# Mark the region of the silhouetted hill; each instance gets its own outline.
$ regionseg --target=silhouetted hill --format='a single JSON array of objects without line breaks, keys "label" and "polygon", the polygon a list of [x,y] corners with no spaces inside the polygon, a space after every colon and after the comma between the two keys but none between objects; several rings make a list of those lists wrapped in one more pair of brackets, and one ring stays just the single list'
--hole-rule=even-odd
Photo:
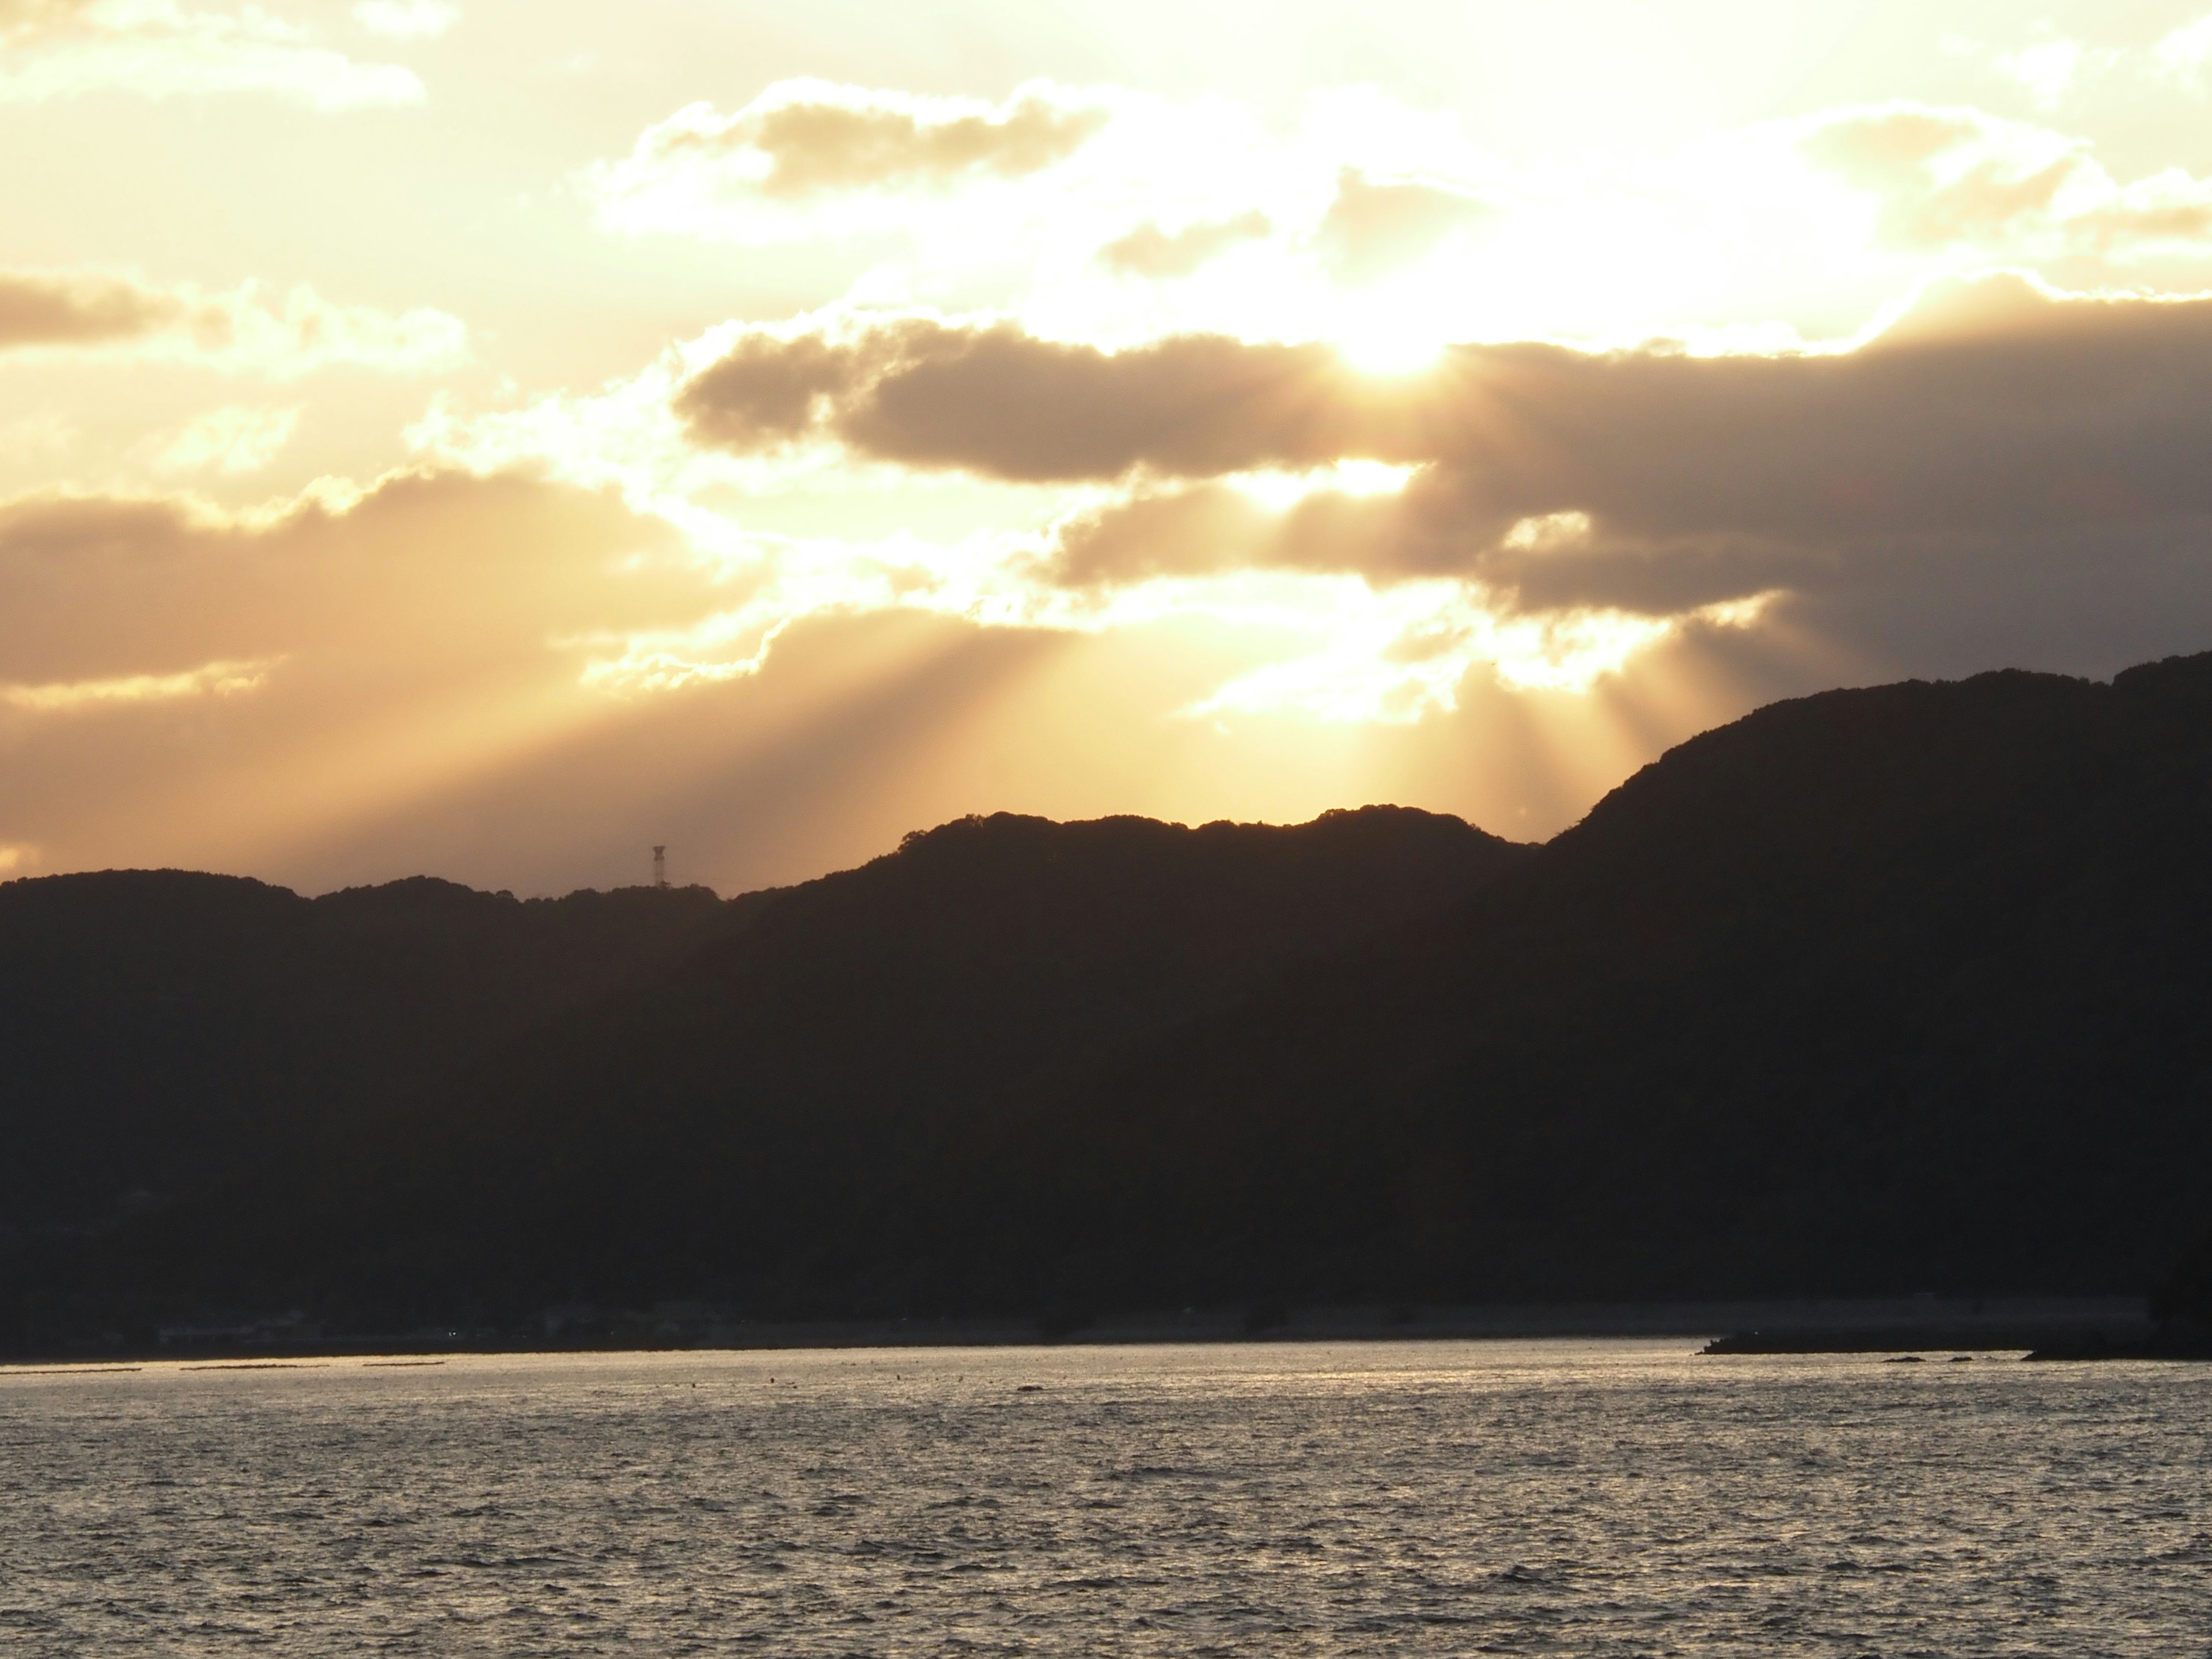
[{"label": "silhouetted hill", "polygon": [[[101,1217],[83,1293],[164,1306],[316,1301],[334,1285],[371,1317],[442,1317],[444,1302],[488,1282],[522,1297],[586,1280],[638,1293],[661,1270],[696,1276],[667,1236],[688,1240],[748,1192],[747,1216],[793,1215],[813,1230],[842,1203],[915,1168],[908,1155],[944,1143],[943,1119],[1039,1070],[1059,1072],[1237,999],[1285,967],[1456,901],[1528,853],[1450,817],[1372,807],[1290,828],[1214,823],[1194,830],[1131,817],[1064,825],[1004,815],[946,824],[862,869],[731,902],[641,890],[528,904],[425,881],[308,901],[254,884],[163,874],[72,878],[0,888],[1,969],[41,983],[45,1085],[15,1097],[50,1137],[15,1215]],[[37,965],[50,939],[86,940],[67,972]],[[134,1188],[159,1201],[155,1214],[132,1214]],[[726,1261],[740,1236],[726,1227],[714,1246]]]},{"label": "silhouetted hill", "polygon": [[313,1308],[358,1328],[529,1320],[548,1303],[696,1297],[755,1316],[1043,1311],[1197,1302],[2142,1291],[2203,1227],[2212,1109],[2212,656],[2134,669],[2109,685],[2021,672],[1829,694],[1774,706],[1670,750],[1541,850],[1510,847],[1448,817],[1374,808],[1290,829],[989,817],[944,825],[862,869],[721,906],[705,895],[581,895],[542,908],[423,883],[310,902],[247,884],[142,875],[0,887],[1,1035],[35,1057],[1,1125],[36,1149],[10,1202],[107,1218],[74,1243],[34,1228],[12,1257],[17,1317],[33,1331],[181,1309]]},{"label": "silhouetted hill", "polygon": [[527,902],[422,878],[309,899],[250,880],[164,870],[22,879],[0,885],[0,1228],[100,1224],[152,1200],[168,1200],[234,1181],[246,1164],[289,1166],[327,1144],[357,1156],[365,1116],[568,1006],[591,1000],[691,946],[726,908],[707,889],[634,889]]},{"label": "silhouetted hill", "polygon": [[1771,707],[1680,746],[1630,781],[1522,871],[1434,927],[1319,966],[1272,997],[1196,1027],[1058,1103],[1013,1162],[1070,1172],[1060,1212],[1098,1217],[1140,1201],[1158,1228],[1139,1243],[1143,1279],[1202,1259],[1255,1283],[1272,1276],[1326,1289],[1419,1285],[1433,1294],[1518,1297],[2142,1288],[2203,1217],[2212,1104],[2212,656],[2134,669],[2110,686],[2020,672],[1831,694]]},{"label": "silhouetted hill", "polygon": [[440,1174],[416,1204],[431,1261],[490,1303],[547,1288],[619,1301],[660,1288],[779,1312],[1106,1306],[1245,1297],[1555,1297],[2142,1289],[2203,1214],[2212,994],[2212,658],[2139,668],[2109,685],[2019,672],[1832,694],[1776,706],[1679,747],[1616,791],[1576,828],[1462,902],[1412,905],[1368,941],[1207,997],[1182,937],[1206,884],[1155,890],[1142,904],[1026,864],[1003,830],[953,827],[714,948],[644,1001],[611,1007],[479,1082],[444,1122]]},{"label": "silhouetted hill", "polygon": [[[996,1109],[1250,994],[1291,966],[1449,907],[1533,853],[1447,817],[1372,806],[1289,828],[1216,823],[1194,830],[1127,817],[1068,825],[1006,815],[945,824],[866,866],[784,892],[674,972],[482,1067],[405,1142],[434,1147],[435,1179],[418,1212],[465,1223],[440,1254],[449,1273],[501,1291],[552,1275],[580,1293],[620,1298],[653,1285],[731,1288],[801,1310],[902,1297],[890,1287],[930,1279],[943,1201],[973,1176]],[[1029,1273],[969,1260],[930,1296],[1024,1301]]]}]

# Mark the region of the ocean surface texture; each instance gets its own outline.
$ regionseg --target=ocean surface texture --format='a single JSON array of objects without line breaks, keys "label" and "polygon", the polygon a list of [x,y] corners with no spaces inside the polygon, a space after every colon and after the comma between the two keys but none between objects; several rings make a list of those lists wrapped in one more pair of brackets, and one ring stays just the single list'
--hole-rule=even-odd
[{"label": "ocean surface texture", "polygon": [[109,1376],[0,1374],[0,1650],[27,1655],[688,1654],[1243,1654],[2205,1655],[2212,1652],[2212,1370],[2180,1365],[1884,1364],[1878,1358],[1696,1358],[1680,1341],[800,1352],[474,1358],[406,1365],[340,1360],[276,1370],[157,1366]]}]

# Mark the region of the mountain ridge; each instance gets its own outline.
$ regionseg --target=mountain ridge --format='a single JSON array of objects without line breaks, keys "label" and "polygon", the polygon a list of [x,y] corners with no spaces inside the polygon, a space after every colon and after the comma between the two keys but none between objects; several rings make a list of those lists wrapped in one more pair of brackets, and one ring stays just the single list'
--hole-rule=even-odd
[{"label": "mountain ridge", "polygon": [[[628,1306],[679,1296],[771,1318],[1089,1310],[1243,1300],[1677,1299],[1778,1294],[2106,1292],[2148,1285],[2206,1218],[2197,1178],[2212,1148],[2212,1046],[2197,1014],[2212,992],[2212,655],[2144,665],[2104,684],[2020,672],[1825,693],[1771,706],[1669,750],[1542,848],[1519,848],[1441,816],[1372,807],[1292,828],[981,817],[938,826],[859,869],[702,908],[701,928],[349,1120],[356,1144],[140,1218],[32,1274],[19,1324],[120,1306],[313,1304],[394,1327],[581,1299]],[[386,902],[465,909],[475,902],[423,887]]]}]

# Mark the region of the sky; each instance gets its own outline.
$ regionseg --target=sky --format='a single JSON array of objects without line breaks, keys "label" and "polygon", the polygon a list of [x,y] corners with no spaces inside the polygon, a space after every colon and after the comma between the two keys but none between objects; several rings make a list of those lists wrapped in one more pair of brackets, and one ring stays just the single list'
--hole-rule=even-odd
[{"label": "sky", "polygon": [[316,891],[422,872],[525,894],[641,882],[665,844],[671,878],[734,892],[844,868],[965,812],[1286,821],[1379,800],[1451,811],[1515,840],[1549,837],[1668,745],[1775,699],[1840,686],[2018,667],[2094,676],[2212,645],[2212,0],[2180,3],[1311,3],[572,0],[0,0],[0,879],[124,866],[210,868]]}]

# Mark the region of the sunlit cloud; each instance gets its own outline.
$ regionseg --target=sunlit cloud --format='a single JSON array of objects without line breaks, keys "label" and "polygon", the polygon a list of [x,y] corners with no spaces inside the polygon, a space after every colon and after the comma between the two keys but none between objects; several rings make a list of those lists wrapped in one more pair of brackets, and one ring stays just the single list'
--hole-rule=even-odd
[{"label": "sunlit cloud", "polygon": [[0,272],[0,351],[188,362],[234,373],[256,373],[284,380],[341,364],[407,375],[449,369],[467,360],[467,329],[458,319],[426,307],[398,313],[327,301],[305,283],[278,293],[253,282],[228,291],[208,291],[190,284],[155,285],[132,276],[93,271]]},{"label": "sunlit cloud", "polygon": [[1264,213],[1254,209],[1225,219],[1195,221],[1170,233],[1149,220],[1099,249],[1099,264],[1120,275],[1161,279],[1185,277],[1243,242],[1268,235],[1275,227]]},{"label": "sunlit cloud", "polygon": [[[2171,434],[2197,428],[2193,387],[2212,385],[2212,302],[2069,296],[2005,274],[1932,285],[1853,343],[1694,353],[1673,343],[1595,353],[1538,342],[1453,347],[1428,371],[1401,377],[1363,374],[1334,348],[1177,336],[1116,352],[1035,337],[1005,319],[835,310],[769,329],[729,325],[684,344],[626,385],[471,418],[447,405],[416,432],[426,454],[485,469],[534,466],[626,496],[682,531],[720,599],[683,628],[590,638],[586,684],[627,696],[759,675],[787,628],[807,617],[919,611],[975,626],[1093,634],[1186,617],[1290,643],[1188,706],[1194,718],[1273,711],[1338,721],[1405,722],[1452,710],[1470,674],[1504,687],[1578,693],[1689,629],[1747,634],[1809,605],[1850,606],[1916,566],[1927,583],[2007,579],[2055,592],[2105,556],[2094,545],[2118,526],[2154,538],[2212,520],[2202,468]],[[964,537],[793,535],[762,527],[780,495],[808,488],[917,489],[952,471],[1007,492],[1013,522]],[[2057,388],[2023,424],[2015,391],[2022,374]]]},{"label": "sunlit cloud", "polygon": [[[12,843],[131,835],[131,823],[101,823],[92,802],[129,799],[127,817],[184,837],[210,827],[295,836],[347,822],[605,716],[613,702],[583,683],[592,650],[579,640],[677,629],[714,609],[711,585],[683,557],[667,526],[633,514],[605,496],[537,481],[400,472],[362,487],[319,489],[245,510],[226,510],[189,495],[34,495],[0,502],[0,714],[13,723],[0,756],[10,781],[0,832]],[[96,788],[54,797],[25,779],[93,775]]]},{"label": "sunlit cloud", "polygon": [[2157,64],[2166,74],[2200,90],[2205,88],[2207,67],[2212,65],[2212,13],[2172,32],[2160,40],[2153,51]]},{"label": "sunlit cloud", "polygon": [[[1909,79],[1852,32],[1763,88],[1734,82],[1767,46],[1723,43],[1693,74],[1623,59],[1619,40],[1483,22],[1498,57],[1423,64],[1408,13],[1359,18],[1402,56],[1262,42],[1194,94],[1069,21],[903,16],[857,37],[832,13],[648,6],[634,15],[416,0],[0,0],[0,100],[9,101],[12,266],[1,273],[0,544],[0,847],[58,868],[219,823],[290,842],[447,810],[456,848],[494,820],[568,846],[572,806],[639,832],[610,781],[646,752],[704,823],[751,816],[710,782],[768,740],[869,757],[780,854],[779,878],[824,868],[821,825],[856,823],[860,854],[926,810],[1314,810],[1370,786],[1432,805],[1544,800],[1525,832],[1563,823],[1663,741],[1796,690],[2018,663],[2088,672],[2212,641],[2212,490],[2193,442],[2212,421],[2212,185],[2187,142],[2212,81],[2212,18],[2014,20],[1938,6]],[[438,65],[438,106],[392,120],[322,121],[313,112],[420,104],[415,57]],[[890,756],[931,781],[902,793],[873,780]],[[1424,756],[1370,785],[1358,759]]]},{"label": "sunlit cloud", "polygon": [[2039,106],[2046,109],[2056,107],[2073,88],[2087,62],[2095,61],[2081,42],[2058,37],[1996,56],[1996,64],[2002,71],[2026,88]]},{"label": "sunlit cloud", "polygon": [[863,228],[884,221],[886,201],[915,191],[938,197],[964,185],[1023,179],[1055,167],[1098,132],[1110,117],[1079,94],[1041,82],[1018,90],[1000,106],[968,100],[933,99],[811,81],[781,82],[740,110],[726,114],[704,103],[690,105],[642,133],[628,158],[593,167],[586,177],[603,226],[617,230],[670,232],[768,244],[819,232]]},{"label": "sunlit cloud", "polygon": [[252,5],[235,12],[191,11],[173,0],[88,0],[88,3],[20,3],[9,12],[9,57],[0,63],[0,102],[40,103],[110,90],[160,98],[265,93],[327,112],[419,102],[426,95],[421,82],[403,66],[360,63],[315,42],[307,30]]},{"label": "sunlit cloud", "polygon": [[2121,185],[2094,160],[2084,142],[2050,131],[2003,120],[1972,109],[1900,104],[1826,114],[1807,130],[1802,144],[1808,157],[1869,195],[1879,206],[1875,230],[1882,241],[1897,248],[1937,252],[1954,248],[2032,257],[2088,253],[2119,259],[2181,247],[2212,255],[2212,183],[2177,168]]},{"label": "sunlit cloud", "polygon": [[1620,673],[1634,656],[1674,631],[1672,621],[1600,611],[1576,611],[1534,618],[1492,609],[1481,590],[1460,583],[1421,583],[1377,594],[1358,586],[1338,584],[1318,649],[1241,675],[1181,712],[1198,720],[1234,714],[1300,714],[1333,723],[1408,723],[1455,709],[1470,672],[1486,668],[1508,687],[1584,692],[1601,676]]},{"label": "sunlit cloud", "polygon": [[[311,673],[326,652],[371,650],[422,665],[441,653],[500,653],[522,647],[550,665],[568,658],[550,642],[604,627],[639,629],[705,613],[709,584],[673,554],[670,529],[581,490],[524,480],[398,473],[364,488],[329,484],[247,509],[225,510],[193,496],[36,494],[0,502],[0,659],[16,668],[19,706],[177,695],[245,671],[236,666],[285,658]],[[78,686],[139,689],[30,693],[21,689]]]},{"label": "sunlit cloud", "polygon": [[21,43],[58,32],[93,9],[100,0],[0,0],[0,43]]},{"label": "sunlit cloud", "polygon": [[[1455,342],[1523,338],[1622,347],[1663,335],[1700,350],[1844,337],[1928,268],[2060,259],[2102,261],[2118,281],[2151,260],[2212,259],[2212,183],[2179,170],[2117,179],[2081,137],[1960,107],[1899,104],[1852,107],[1706,135],[1668,153],[1586,155],[1510,167],[1469,143],[1452,116],[1410,108],[1369,88],[1313,94],[1288,129],[1270,130],[1223,100],[1174,101],[1113,88],[1024,88],[1000,104],[947,106],[987,136],[1029,107],[1097,119],[1066,154],[1026,149],[1021,168],[931,164],[926,100],[810,82],[775,88],[735,116],[695,107],[646,132],[630,157],[590,169],[586,180],[605,228],[768,244],[866,234],[890,252],[848,295],[860,308],[958,311],[994,293],[999,313],[1044,337],[1104,347],[1133,347],[1170,334],[1218,333],[1251,342],[1329,342],[1373,372],[1413,373]],[[872,133],[879,117],[906,149],[854,145],[812,172],[761,149],[768,115],[834,109]],[[2105,64],[2084,47],[2078,74]]]},{"label": "sunlit cloud", "polygon": [[58,465],[64,462],[78,443],[80,434],[70,418],[52,410],[20,416],[0,422],[0,464],[23,465]]},{"label": "sunlit cloud", "polygon": [[1334,272],[1342,281],[1364,284],[1427,257],[1445,239],[1480,223],[1492,211],[1481,199],[1448,185],[1411,179],[1376,179],[1348,166],[1340,172],[1335,197],[1317,227],[1316,238]]},{"label": "sunlit cloud", "polygon": [[73,714],[107,707],[167,702],[206,696],[226,697],[257,690],[264,684],[276,659],[250,662],[217,661],[183,672],[166,675],[137,675],[40,685],[0,684],[0,704],[35,714]]},{"label": "sunlit cloud", "polygon": [[1483,184],[1498,171],[1462,138],[1439,146],[1440,121],[1360,91],[1316,94],[1291,135],[1274,134],[1225,100],[1175,102],[1120,89],[1029,85],[995,106],[805,82],[780,84],[734,115],[694,105],[644,132],[628,157],[588,168],[583,181],[605,228],[768,245],[860,234],[904,238],[915,256],[875,273],[880,299],[934,303],[981,279],[1016,289],[1009,309],[1050,331],[1125,342],[1201,318],[1246,337],[1304,337],[1340,305],[1403,307],[1404,295],[1369,293],[1386,276],[1421,262],[1487,209]]},{"label": "sunlit cloud", "polygon": [[359,0],[351,11],[356,23],[372,34],[395,40],[432,40],[445,35],[461,20],[460,8],[441,0]]},{"label": "sunlit cloud", "polygon": [[292,440],[303,410],[299,407],[262,409],[233,406],[208,411],[171,432],[156,434],[146,446],[148,465],[156,473],[173,476],[207,472],[229,477],[243,476],[264,470]]}]

